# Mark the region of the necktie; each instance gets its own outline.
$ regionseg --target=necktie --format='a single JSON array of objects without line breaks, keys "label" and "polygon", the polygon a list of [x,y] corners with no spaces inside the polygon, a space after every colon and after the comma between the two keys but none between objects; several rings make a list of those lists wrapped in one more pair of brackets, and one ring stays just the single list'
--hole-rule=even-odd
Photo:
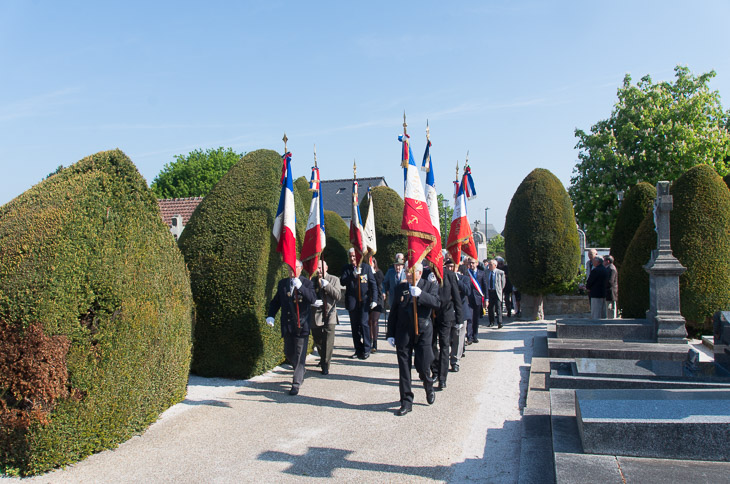
[{"label": "necktie", "polygon": [[490,274],[490,289],[493,290],[495,289],[494,284],[494,273],[493,270]]}]

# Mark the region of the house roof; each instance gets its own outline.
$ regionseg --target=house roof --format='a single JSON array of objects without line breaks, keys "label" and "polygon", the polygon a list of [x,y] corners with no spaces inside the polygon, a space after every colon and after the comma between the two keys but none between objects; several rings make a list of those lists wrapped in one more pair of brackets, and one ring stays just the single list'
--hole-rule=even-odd
[{"label": "house roof", "polygon": [[187,224],[192,214],[203,199],[203,197],[190,197],[186,198],[164,199],[158,199],[158,203],[163,221],[170,227],[172,227],[171,219],[179,214],[183,218],[182,223],[183,227]]},{"label": "house roof", "polygon": [[[352,179],[336,179],[334,180],[322,180],[321,183],[323,208],[338,213],[343,219],[350,220],[352,212]],[[384,177],[370,177],[368,178],[358,178],[358,203],[360,203],[366,194],[369,187],[382,186],[388,186]]]}]

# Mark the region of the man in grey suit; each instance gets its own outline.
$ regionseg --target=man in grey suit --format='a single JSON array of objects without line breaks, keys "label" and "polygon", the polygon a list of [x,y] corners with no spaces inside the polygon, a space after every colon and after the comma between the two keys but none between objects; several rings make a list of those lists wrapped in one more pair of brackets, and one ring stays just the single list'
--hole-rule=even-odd
[{"label": "man in grey suit", "polygon": [[497,269],[497,261],[493,259],[488,262],[488,269],[485,275],[485,279],[489,303],[488,307],[489,327],[493,326],[495,321],[495,312],[498,328],[502,328],[502,304],[503,292],[506,282],[504,271]]},{"label": "man in grey suit", "polygon": [[314,342],[320,357],[320,366],[323,375],[328,375],[330,366],[332,351],[334,344],[336,326],[338,321],[336,305],[342,298],[342,287],[339,278],[328,273],[328,265],[324,260],[320,260],[317,276],[313,280],[317,298],[313,304],[310,314],[310,326]]}]

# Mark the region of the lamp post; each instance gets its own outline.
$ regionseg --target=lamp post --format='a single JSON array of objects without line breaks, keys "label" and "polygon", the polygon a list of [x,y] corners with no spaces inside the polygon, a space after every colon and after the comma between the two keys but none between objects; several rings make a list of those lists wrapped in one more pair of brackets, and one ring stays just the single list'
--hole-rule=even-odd
[{"label": "lamp post", "polygon": [[487,248],[489,243],[488,226],[488,213],[489,207],[486,207],[485,210],[485,237]]},{"label": "lamp post", "polygon": [[623,199],[624,199],[624,192],[623,190],[619,190],[618,192],[617,190],[617,198],[619,203],[619,207],[621,207]]}]

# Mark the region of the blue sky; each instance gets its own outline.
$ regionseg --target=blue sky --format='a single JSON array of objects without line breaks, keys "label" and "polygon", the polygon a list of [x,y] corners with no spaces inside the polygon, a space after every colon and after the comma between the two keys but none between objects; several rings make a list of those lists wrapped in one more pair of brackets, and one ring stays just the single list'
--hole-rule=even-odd
[{"label": "blue sky", "polygon": [[727,35],[730,1],[500,2],[364,2],[352,7],[349,2],[72,2],[2,0],[0,12],[0,205],[33,186],[62,163],[65,167],[95,152],[119,147],[129,156],[149,183],[176,154],[222,146],[242,152],[265,148],[281,151],[286,130],[295,176],[309,176],[315,143],[323,179],[351,178],[353,158],[358,164],[358,176],[385,176],[388,184],[402,194],[402,173],[399,162],[403,110],[407,115],[414,151],[419,159],[425,147],[425,119],[429,119],[437,189],[450,197],[456,162],[463,164],[467,149],[479,196],[468,204],[470,220],[484,220],[484,208],[489,206],[488,221],[501,231],[512,194],[525,176],[536,167],[549,168],[567,187],[577,158],[575,128],[587,129],[609,115],[626,72],[636,81],[648,73],[655,81],[672,79],[675,64],[687,65],[694,74],[717,70],[711,86],[725,96],[723,105],[730,108],[730,39]]}]

